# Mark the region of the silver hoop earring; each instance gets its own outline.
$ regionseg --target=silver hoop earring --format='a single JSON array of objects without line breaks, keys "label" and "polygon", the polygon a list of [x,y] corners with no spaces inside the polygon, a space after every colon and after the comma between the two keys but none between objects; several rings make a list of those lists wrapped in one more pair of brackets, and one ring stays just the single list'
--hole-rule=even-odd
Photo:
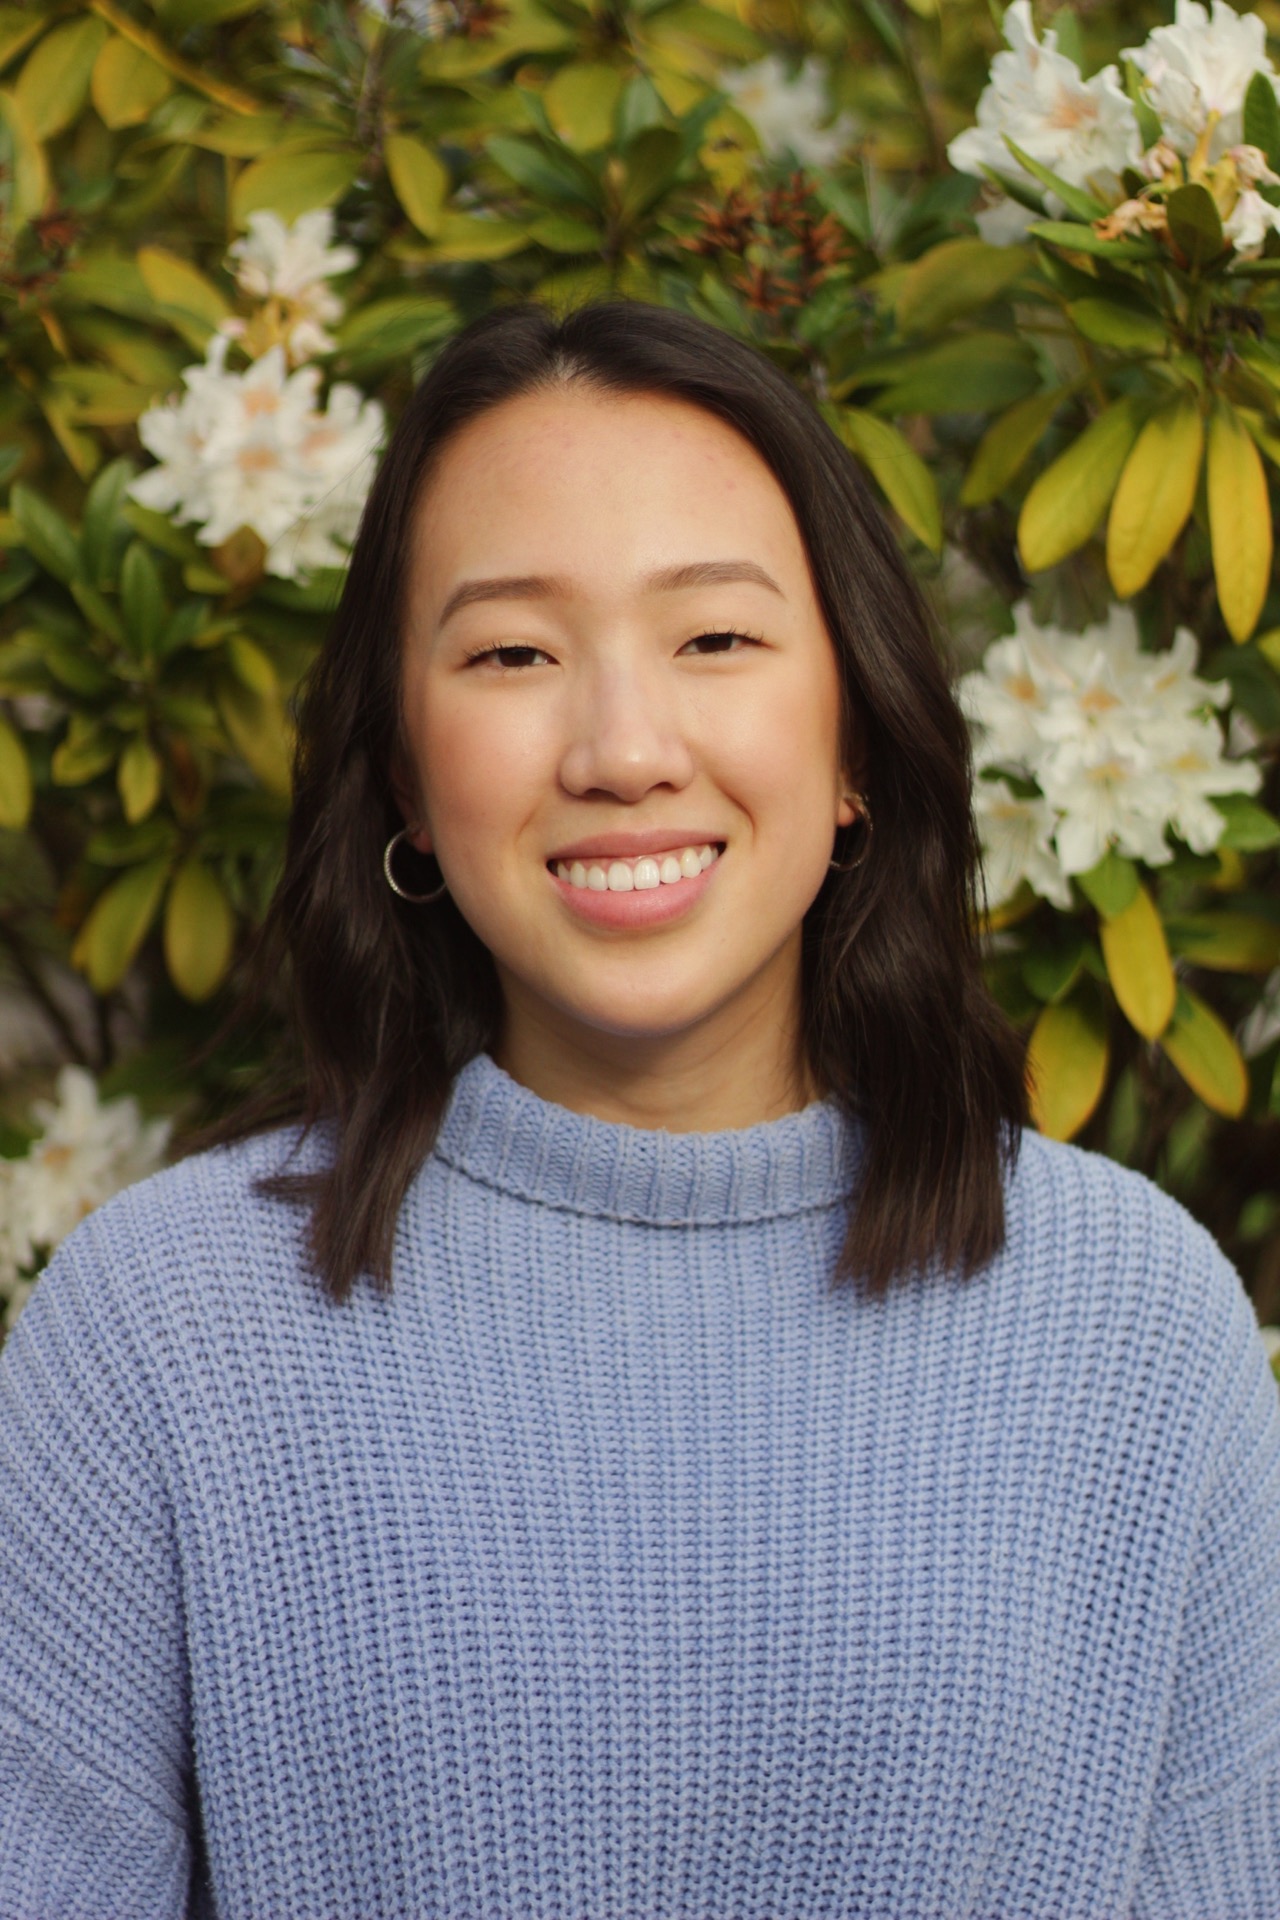
[{"label": "silver hoop earring", "polygon": [[384,849],[383,868],[388,885],[395,894],[406,901],[415,904],[426,904],[436,901],[448,891],[446,882],[433,891],[421,894],[416,894],[406,891],[395,879],[392,868],[392,857],[397,844],[406,839],[415,830],[407,827],[394,834]]},{"label": "silver hoop earring", "polygon": [[833,870],[844,873],[854,871],[862,865],[869,853],[873,831],[873,823],[868,802],[860,792],[855,792],[846,797],[857,803],[859,812],[851,826],[856,825],[860,819],[865,828],[857,858],[851,861],[841,862],[833,858],[829,862],[829,867]]}]

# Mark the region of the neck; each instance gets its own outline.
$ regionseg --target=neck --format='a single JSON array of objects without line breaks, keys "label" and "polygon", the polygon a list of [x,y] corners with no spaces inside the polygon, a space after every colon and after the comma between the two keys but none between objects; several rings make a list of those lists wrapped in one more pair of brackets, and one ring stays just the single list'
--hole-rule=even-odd
[{"label": "neck", "polygon": [[820,1096],[801,1046],[799,968],[789,983],[769,978],[692,1027],[674,1034],[636,1036],[587,1028],[548,1003],[528,1000],[516,982],[504,980],[505,1028],[491,1055],[514,1080],[547,1101],[603,1120],[671,1132],[708,1132],[748,1127],[801,1110]]}]

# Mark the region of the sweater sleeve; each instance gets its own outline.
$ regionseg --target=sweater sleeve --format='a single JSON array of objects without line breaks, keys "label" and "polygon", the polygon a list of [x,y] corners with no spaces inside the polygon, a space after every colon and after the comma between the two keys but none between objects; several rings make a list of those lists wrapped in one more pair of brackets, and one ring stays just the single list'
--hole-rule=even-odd
[{"label": "sweater sleeve", "polygon": [[30,1297],[0,1356],[0,1914],[31,1920],[175,1920],[185,1912],[189,1888],[189,1717],[180,1585],[172,1519],[141,1370],[130,1362],[125,1320],[92,1255],[106,1240],[93,1218],[66,1242]]},{"label": "sweater sleeve", "polygon": [[[1133,1920],[1272,1920],[1280,1911],[1280,1387],[1271,1372],[1251,1304],[1236,1273],[1215,1250],[1216,1285],[1202,1331],[1216,1361],[1212,1377],[1222,1386],[1206,1430],[1210,1476],[1183,1608],[1177,1675],[1149,1827],[1136,1887]],[[1227,1323],[1220,1347],[1215,1337],[1223,1324],[1215,1309],[1226,1297]]]}]

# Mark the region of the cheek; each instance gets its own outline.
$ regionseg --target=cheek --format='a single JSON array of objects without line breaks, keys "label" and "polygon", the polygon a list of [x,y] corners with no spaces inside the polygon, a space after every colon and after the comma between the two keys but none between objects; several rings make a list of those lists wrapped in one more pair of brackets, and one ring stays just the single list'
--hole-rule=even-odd
[{"label": "cheek", "polygon": [[494,698],[451,698],[448,688],[435,692],[428,688],[412,738],[425,808],[437,845],[475,857],[517,827],[546,778],[547,733],[517,701],[505,701],[496,689]]},{"label": "cheek", "polygon": [[741,701],[725,704],[710,735],[727,785],[732,779],[742,805],[754,816],[757,830],[762,836],[811,837],[823,845],[833,823],[831,811],[839,780],[839,685],[833,663],[830,670],[773,676],[750,687]]}]

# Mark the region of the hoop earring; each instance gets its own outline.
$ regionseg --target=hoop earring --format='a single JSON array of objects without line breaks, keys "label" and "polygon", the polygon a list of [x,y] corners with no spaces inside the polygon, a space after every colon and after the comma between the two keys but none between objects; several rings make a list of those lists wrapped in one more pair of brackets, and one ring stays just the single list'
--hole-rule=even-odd
[{"label": "hoop earring", "polygon": [[859,792],[854,792],[847,797],[858,804],[859,812],[851,826],[856,825],[859,818],[864,823],[865,831],[862,837],[860,850],[856,859],[843,863],[833,858],[829,862],[829,868],[839,872],[851,872],[860,867],[866,859],[870,849],[873,832],[873,823],[869,805],[864,795]]},{"label": "hoop earring", "polygon": [[433,891],[421,894],[416,894],[406,891],[395,879],[392,868],[392,856],[397,845],[416,829],[406,827],[397,832],[388,842],[384,850],[383,869],[388,885],[395,894],[406,901],[415,904],[426,904],[436,901],[448,891],[446,882]]}]

